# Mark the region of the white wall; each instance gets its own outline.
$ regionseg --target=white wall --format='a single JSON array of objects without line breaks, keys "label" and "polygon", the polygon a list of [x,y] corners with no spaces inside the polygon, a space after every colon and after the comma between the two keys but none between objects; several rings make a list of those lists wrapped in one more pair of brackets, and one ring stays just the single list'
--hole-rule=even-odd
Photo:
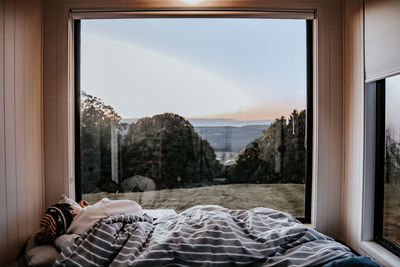
[{"label": "white wall", "polygon": [[[361,254],[365,254],[376,260],[383,266],[400,266],[400,259],[373,241],[374,181],[373,166],[367,164],[371,162],[371,155],[366,155],[366,151],[370,151],[374,149],[365,139],[365,129],[366,95],[364,86],[366,77],[364,71],[364,59],[379,57],[380,52],[376,45],[381,42],[369,38],[370,47],[375,49],[364,50],[364,27],[365,33],[370,32],[371,25],[364,24],[364,4],[362,0],[345,0],[344,5],[344,63],[343,69],[344,77],[343,81],[344,99],[344,147],[343,168],[342,211],[342,237],[343,241]],[[368,5],[378,9],[381,3],[386,7],[390,3],[394,4],[395,1],[368,0]],[[387,68],[380,68],[375,65],[371,69],[376,74],[386,73]],[[391,35],[398,35],[390,38],[400,38],[400,31],[386,28]],[[383,21],[389,18],[384,11],[379,15]],[[391,51],[383,47],[379,48],[383,54]],[[390,54],[395,57],[396,52]],[[373,27],[379,26],[373,23]],[[375,19],[378,14],[374,13]],[[381,28],[385,25],[379,24]],[[391,62],[400,59],[396,58]],[[400,6],[395,2],[395,6]]]},{"label": "white wall", "polygon": [[2,266],[13,261],[27,239],[39,226],[40,219],[44,208],[43,182],[42,135],[42,0],[1,0],[0,5],[0,265]]},{"label": "white wall", "polygon": [[364,122],[364,76],[363,53],[363,0],[353,0],[351,1],[345,1],[344,8],[344,78],[343,82],[344,96],[344,155],[343,159],[344,173],[342,196],[343,200],[342,207],[342,237],[344,241],[354,249],[358,250],[358,241],[360,237],[360,231],[362,199],[363,175],[363,144]]}]

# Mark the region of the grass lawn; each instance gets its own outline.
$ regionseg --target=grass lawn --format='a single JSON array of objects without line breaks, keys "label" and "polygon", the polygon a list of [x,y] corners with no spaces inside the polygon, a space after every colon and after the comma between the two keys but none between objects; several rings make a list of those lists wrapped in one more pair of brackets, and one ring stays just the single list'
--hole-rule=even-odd
[{"label": "grass lawn", "polygon": [[232,184],[228,185],[222,185],[183,189],[169,189],[156,191],[127,193],[107,193],[103,192],[88,194],[83,194],[83,199],[87,200],[91,205],[105,197],[112,199],[127,199],[134,200],[140,204],[144,209],[158,209],[169,208],[173,209],[178,213],[190,207],[197,205],[213,204],[222,206],[231,209],[249,209],[257,207],[266,207],[281,210],[292,214],[298,217],[304,216],[305,196],[305,185],[301,184]]},{"label": "grass lawn", "polygon": [[385,200],[383,228],[383,236],[390,241],[397,244],[397,246],[400,246],[400,186],[396,185],[389,184],[385,184]]}]

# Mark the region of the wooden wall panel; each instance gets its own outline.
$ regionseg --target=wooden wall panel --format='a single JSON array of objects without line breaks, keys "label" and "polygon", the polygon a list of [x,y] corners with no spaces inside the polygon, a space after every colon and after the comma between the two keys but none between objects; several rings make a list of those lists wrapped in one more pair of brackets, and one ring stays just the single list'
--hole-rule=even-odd
[{"label": "wooden wall panel", "polygon": [[[338,177],[342,177],[342,157],[336,157],[336,155],[343,155],[343,146],[337,144],[342,144],[343,140],[343,90],[329,90],[329,120],[330,124],[329,145],[329,162],[328,197],[328,203],[336,203],[336,205],[330,205],[328,212],[334,214],[341,214],[341,205],[342,179],[338,179]],[[330,43],[329,64],[332,70],[329,75],[329,88],[342,88],[343,80],[343,71],[334,71],[342,69],[343,63],[343,53],[342,49],[343,39],[343,13],[342,15],[343,8],[342,1],[331,1],[329,6],[330,14],[329,20],[330,30]],[[334,235],[340,232],[341,218],[338,216],[330,219],[329,225],[326,232],[329,235]],[[340,49],[330,49],[333,47],[340,47]]]},{"label": "wooden wall panel", "polygon": [[[43,70],[43,51],[42,33],[43,17],[43,7],[42,0],[26,1],[26,10],[30,10],[29,15],[29,19],[24,20],[27,29],[31,23],[38,26],[27,30],[25,36],[27,42],[32,44],[25,47],[25,65],[31,71],[26,71],[25,82],[26,85],[25,90],[27,96],[25,99],[25,108],[26,117],[31,117],[26,123],[25,132],[26,144],[32,144],[26,147],[26,155],[33,155],[26,158],[26,167],[36,179],[27,179],[27,188],[31,188],[27,192],[27,199],[33,202],[29,201],[28,210],[35,209],[40,210],[44,210],[44,197],[43,144],[43,125],[42,121],[43,115]],[[35,212],[30,218],[35,222],[40,221],[42,213]],[[37,224],[30,224],[29,232],[37,230]],[[38,103],[35,105],[28,105],[31,103]],[[40,36],[40,42],[36,39]],[[30,116],[30,114],[35,114],[35,116]]]},{"label": "wooden wall panel", "polygon": [[15,53],[15,1],[5,1],[4,43],[4,68],[5,100],[5,104],[4,108],[5,112],[5,146],[6,168],[6,193],[7,235],[7,247],[8,251],[13,251],[17,250],[18,237],[17,220],[17,199],[16,176],[16,153],[15,112],[15,63],[14,59]]},{"label": "wooden wall panel", "polygon": [[344,177],[342,195],[342,239],[353,248],[358,250],[360,238],[362,210],[361,212],[363,181],[363,163],[364,109],[364,80],[363,45],[363,0],[356,0],[352,1],[345,1],[344,11],[344,113]]},{"label": "wooden wall panel", "polygon": [[17,218],[16,227],[18,227],[17,236],[18,234],[18,240],[22,240],[27,237],[27,229],[28,221],[27,223],[26,194],[26,177],[25,160],[20,161],[17,159],[23,159],[25,154],[25,106],[24,99],[25,95],[24,91],[25,87],[24,79],[25,75],[25,67],[24,63],[25,49],[24,50],[25,42],[25,36],[24,17],[25,13],[24,6],[24,0],[15,0],[15,41],[14,46],[15,51],[14,58],[15,70],[14,68],[15,89],[14,87],[15,100],[14,104],[15,116],[16,156],[16,188]]},{"label": "wooden wall panel", "polygon": [[[5,102],[4,95],[5,91],[4,76],[4,17],[4,0],[1,0],[0,3],[0,203],[6,203],[6,177],[5,168],[6,164],[5,159],[5,125],[4,108]],[[6,257],[7,239],[7,218],[6,213],[7,209],[5,204],[0,204],[0,259],[4,259]]]},{"label": "wooden wall panel", "polygon": [[42,8],[42,0],[1,0],[0,5],[0,99],[0,167],[0,265],[2,266],[13,261],[23,245],[34,231],[38,230],[40,218],[44,208],[43,181],[43,159],[42,122]]},{"label": "wooden wall panel", "polygon": [[[61,191],[65,192],[63,186],[63,179],[64,175],[60,167],[60,160],[59,158],[61,153],[56,152],[60,150],[58,144],[59,137],[56,125],[60,107],[57,103],[57,76],[56,61],[50,59],[57,57],[56,56],[57,52],[56,39],[57,26],[55,22],[57,17],[56,6],[56,2],[52,1],[53,2],[46,2],[44,9],[45,13],[45,21],[51,21],[54,23],[45,23],[44,28],[45,33],[47,33],[43,43],[45,54],[43,58],[44,67],[46,68],[46,77],[43,81],[44,93],[43,97],[44,103],[44,129],[46,129],[44,132],[44,154],[45,162],[49,162],[51,164],[46,164],[45,170],[46,192],[46,206],[50,205],[54,200],[58,199],[60,190]],[[50,190],[51,187],[57,190]]]}]

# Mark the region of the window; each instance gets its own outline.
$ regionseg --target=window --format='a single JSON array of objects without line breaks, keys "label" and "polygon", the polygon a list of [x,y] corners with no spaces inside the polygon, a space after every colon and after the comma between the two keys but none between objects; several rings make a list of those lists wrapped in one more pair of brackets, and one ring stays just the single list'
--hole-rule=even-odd
[{"label": "window", "polygon": [[399,118],[400,114],[400,109],[398,104],[400,103],[400,75],[398,75],[375,82],[370,85],[375,86],[376,90],[376,108],[377,112],[376,123],[376,169],[375,202],[375,224],[374,228],[376,241],[399,256],[400,254],[400,122]]},{"label": "window", "polygon": [[194,205],[214,204],[233,209],[247,209],[262,206],[290,212],[305,222],[310,222],[311,210],[312,122],[312,22],[307,20],[239,18],[154,18],[79,20],[75,21],[76,153],[76,195],[92,203],[106,196],[112,199],[134,199],[145,208],[171,208],[179,212]]}]

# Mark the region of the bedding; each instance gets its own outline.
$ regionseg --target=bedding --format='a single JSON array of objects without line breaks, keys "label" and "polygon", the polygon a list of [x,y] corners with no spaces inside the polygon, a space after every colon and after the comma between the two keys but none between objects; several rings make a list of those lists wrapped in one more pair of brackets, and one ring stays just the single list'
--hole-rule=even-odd
[{"label": "bedding", "polygon": [[372,267],[379,267],[379,265],[366,256],[357,256],[359,257],[354,257],[342,259],[339,259],[331,262],[323,266],[324,267]]},{"label": "bedding", "polygon": [[67,231],[68,234],[77,234],[81,235],[85,233],[92,227],[100,220],[109,216],[120,214],[134,214],[140,216],[142,215],[142,208],[137,202],[129,200],[111,200],[107,198],[103,198],[103,199],[93,205],[84,207],[76,216],[69,227]]},{"label": "bedding", "polygon": [[348,248],[341,244],[311,228],[302,224],[289,214],[266,208],[256,208],[248,211],[240,210],[229,210],[219,206],[209,205],[205,206],[196,206],[176,215],[169,215],[155,221],[149,215],[125,214],[114,215],[100,221],[86,233],[82,236],[76,239],[74,244],[63,249],[54,266],[61,266],[161,266],[172,265],[185,266],[211,266],[215,265],[224,266],[238,265],[267,266],[321,266],[335,260],[354,257]]},{"label": "bedding", "polygon": [[69,246],[73,245],[73,244],[78,237],[80,237],[79,235],[75,234],[63,234],[55,239],[54,242],[54,246],[60,251]]}]

